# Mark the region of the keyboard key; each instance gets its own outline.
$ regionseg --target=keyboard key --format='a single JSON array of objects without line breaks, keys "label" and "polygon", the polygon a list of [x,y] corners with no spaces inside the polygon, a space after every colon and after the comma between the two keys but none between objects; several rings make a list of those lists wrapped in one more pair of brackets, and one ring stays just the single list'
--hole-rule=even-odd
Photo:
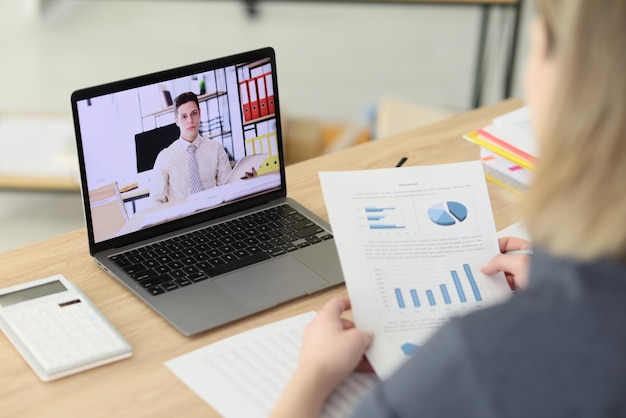
[{"label": "keyboard key", "polygon": [[206,253],[209,255],[209,256],[214,258],[215,257],[222,255],[222,252],[218,249],[211,249],[211,250]]},{"label": "keyboard key", "polygon": [[309,227],[299,230],[295,232],[295,235],[301,238],[305,238],[305,237],[319,233],[324,232],[322,228],[316,225],[314,225]]},{"label": "keyboard key", "polygon": [[208,279],[208,277],[205,273],[201,272],[197,272],[192,275],[188,276],[188,279],[193,282],[196,282]]},{"label": "keyboard key", "polygon": [[312,244],[321,242],[322,240],[315,235],[310,235],[312,236],[307,236],[305,239],[310,243]]},{"label": "keyboard key", "polygon": [[140,283],[143,287],[148,289],[169,281],[172,279],[169,275],[165,274],[167,275],[162,275],[144,280]]},{"label": "keyboard key", "polygon": [[165,293],[165,291],[159,286],[155,286],[148,289],[149,294],[150,293],[154,296],[156,296]]},{"label": "keyboard key", "polygon": [[267,242],[263,242],[259,243],[258,247],[262,248],[261,249],[266,251],[272,248],[274,248],[274,244],[273,246],[270,242],[265,241]]},{"label": "keyboard key", "polygon": [[254,254],[264,251],[257,245],[250,245],[252,246],[248,246],[246,249],[250,254]]},{"label": "keyboard key", "polygon": [[312,227],[317,225],[311,221],[307,219],[293,224],[291,225],[294,229],[299,230]]},{"label": "keyboard key", "polygon": [[279,247],[277,248],[273,248],[267,251],[267,253],[271,255],[273,257],[277,257],[277,256],[286,254],[286,251],[283,249]]},{"label": "keyboard key", "polygon": [[208,261],[213,267],[220,266],[226,264],[224,260],[218,257],[214,258],[213,258]]},{"label": "keyboard key", "polygon": [[195,266],[187,266],[181,271],[185,274],[188,275],[196,273],[198,270],[199,269]]},{"label": "keyboard key", "polygon": [[184,270],[177,269],[175,270],[173,270],[168,273],[171,277],[176,278],[180,278],[185,276],[186,274],[182,271]]},{"label": "keyboard key", "polygon": [[160,286],[166,291],[170,291],[174,290],[178,288],[178,286],[174,281],[170,281],[163,284]]},{"label": "keyboard key", "polygon": [[294,251],[298,249],[298,247],[290,243],[282,246],[282,247],[285,251],[290,252]]},{"label": "keyboard key", "polygon": [[176,279],[175,282],[179,287],[183,287],[189,285],[193,283],[192,281],[186,278],[182,279]]},{"label": "keyboard key", "polygon": [[133,264],[127,266],[123,268],[129,275],[133,275],[134,274],[148,269],[142,264]]},{"label": "keyboard key", "polygon": [[157,271],[153,270],[149,269],[151,270],[144,270],[140,272],[132,274],[131,275],[135,280],[140,281],[152,278],[159,276],[159,274]]},{"label": "keyboard key", "polygon": [[238,250],[236,251],[235,252],[235,256],[238,258],[242,258],[246,257],[250,255],[250,253],[245,250]]}]

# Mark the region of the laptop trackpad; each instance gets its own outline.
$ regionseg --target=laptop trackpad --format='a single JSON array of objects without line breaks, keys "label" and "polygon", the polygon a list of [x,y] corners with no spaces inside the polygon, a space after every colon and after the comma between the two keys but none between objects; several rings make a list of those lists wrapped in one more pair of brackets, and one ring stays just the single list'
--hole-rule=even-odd
[{"label": "laptop trackpad", "polygon": [[282,257],[253,267],[232,273],[225,277],[216,279],[214,283],[249,309],[254,310],[273,306],[295,297],[302,296],[327,285],[327,281],[322,278],[298,261],[291,257]]}]

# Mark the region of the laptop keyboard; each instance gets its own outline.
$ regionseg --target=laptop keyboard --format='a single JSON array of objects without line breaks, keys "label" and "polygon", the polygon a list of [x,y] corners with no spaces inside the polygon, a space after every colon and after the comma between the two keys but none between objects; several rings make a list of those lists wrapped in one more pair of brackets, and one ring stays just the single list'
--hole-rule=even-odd
[{"label": "laptop keyboard", "polygon": [[316,223],[287,204],[278,206],[188,233],[109,257],[113,261],[137,281],[151,294],[156,296],[225,273],[291,252],[332,238],[332,234],[327,232]]}]

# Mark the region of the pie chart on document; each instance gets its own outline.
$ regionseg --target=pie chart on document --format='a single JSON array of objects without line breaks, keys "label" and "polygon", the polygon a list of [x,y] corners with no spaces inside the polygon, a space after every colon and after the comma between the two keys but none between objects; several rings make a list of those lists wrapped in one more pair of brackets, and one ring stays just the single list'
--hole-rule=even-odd
[{"label": "pie chart on document", "polygon": [[439,202],[428,209],[428,215],[431,221],[440,226],[451,226],[464,221],[467,217],[467,207],[461,203],[453,201]]}]

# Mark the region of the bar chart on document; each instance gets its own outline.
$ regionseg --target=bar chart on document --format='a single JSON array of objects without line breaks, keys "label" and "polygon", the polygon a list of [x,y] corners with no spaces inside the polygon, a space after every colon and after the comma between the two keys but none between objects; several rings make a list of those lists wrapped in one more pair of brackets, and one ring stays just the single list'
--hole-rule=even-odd
[{"label": "bar chart on document", "polygon": [[410,212],[411,208],[405,204],[403,205],[396,202],[390,202],[389,204],[361,205],[355,207],[355,217],[359,224],[359,228],[362,234],[369,235],[375,234],[380,235],[387,235],[394,233],[393,235],[410,233],[416,228],[412,221],[413,217]]},{"label": "bar chart on document", "polygon": [[460,261],[451,268],[447,264],[438,268],[421,267],[415,263],[402,262],[381,264],[371,266],[372,281],[377,298],[379,311],[387,324],[386,328],[393,340],[393,344],[406,355],[411,355],[418,347],[419,340],[424,340],[450,317],[456,315],[461,315],[500,301],[502,292],[489,279],[482,275],[476,262],[466,263]]}]

